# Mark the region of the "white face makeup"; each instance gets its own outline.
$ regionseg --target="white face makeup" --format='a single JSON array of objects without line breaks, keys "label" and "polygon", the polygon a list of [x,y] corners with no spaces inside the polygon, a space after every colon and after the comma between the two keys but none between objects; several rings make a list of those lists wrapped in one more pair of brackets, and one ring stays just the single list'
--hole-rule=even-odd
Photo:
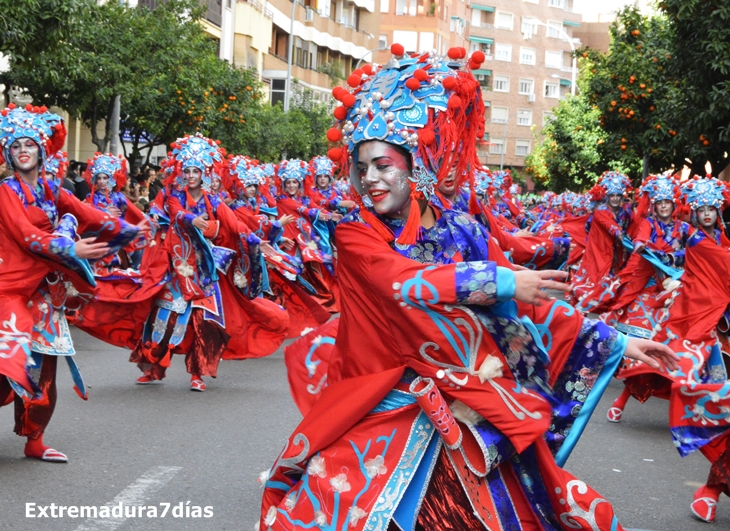
[{"label": "white face makeup", "polygon": [[330,176],[327,174],[321,174],[316,176],[316,186],[320,189],[325,189],[329,187],[330,183]]},{"label": "white face makeup", "polygon": [[717,208],[710,206],[701,206],[696,210],[696,214],[698,222],[703,229],[713,229],[717,221],[718,215]]},{"label": "white face makeup", "polygon": [[359,145],[357,170],[363,192],[372,200],[374,210],[379,214],[396,219],[407,219],[410,209],[410,187],[408,179],[411,175],[407,159],[400,151],[390,144],[382,141],[371,141]]},{"label": "white face makeup", "polygon": [[442,182],[438,184],[437,188],[440,193],[447,198],[452,199],[456,195],[457,189],[457,184],[456,173],[453,169],[446,178]]},{"label": "white face makeup", "polygon": [[202,172],[199,168],[189,167],[183,171],[183,175],[187,183],[188,188],[191,190],[195,190],[201,187],[202,179]]},{"label": "white face makeup", "polygon": [[245,197],[249,199],[255,197],[257,192],[257,186],[255,185],[250,185],[245,187],[244,193]]},{"label": "white face makeup", "polygon": [[660,221],[666,223],[671,220],[671,217],[674,210],[674,203],[670,200],[663,199],[665,200],[660,200],[655,203],[655,210],[656,214]]},{"label": "white face makeup", "polygon": [[109,178],[107,174],[101,173],[96,175],[95,184],[97,189],[103,191],[107,191],[109,183]]},{"label": "white face makeup", "polygon": [[294,179],[287,179],[284,184],[285,192],[291,197],[296,196],[300,188],[300,184],[298,180]]},{"label": "white face makeup", "polygon": [[38,144],[30,138],[21,138],[14,141],[10,147],[10,155],[14,168],[21,173],[25,173],[36,169],[39,165],[39,160],[40,150]]},{"label": "white face makeup", "polygon": [[608,204],[610,208],[614,209],[618,209],[621,205],[623,200],[623,196],[620,194],[612,194],[608,196]]}]

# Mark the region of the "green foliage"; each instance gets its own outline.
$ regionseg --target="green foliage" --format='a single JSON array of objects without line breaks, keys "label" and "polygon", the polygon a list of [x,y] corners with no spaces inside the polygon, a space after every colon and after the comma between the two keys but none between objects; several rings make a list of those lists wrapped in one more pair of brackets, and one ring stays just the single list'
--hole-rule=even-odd
[{"label": "green foliage", "polygon": [[667,64],[668,75],[680,80],[681,98],[673,110],[674,116],[678,123],[677,136],[683,147],[678,160],[691,159],[694,173],[703,174],[705,161],[709,160],[715,173],[719,172],[730,162],[726,156],[730,149],[730,3],[724,0],[662,0],[659,6],[665,14],[673,36],[671,54],[672,58]]},{"label": "green foliage", "polygon": [[345,80],[345,67],[343,62],[336,59],[335,61],[321,65],[317,70],[321,73],[327,75],[333,88],[335,86],[340,82]]}]

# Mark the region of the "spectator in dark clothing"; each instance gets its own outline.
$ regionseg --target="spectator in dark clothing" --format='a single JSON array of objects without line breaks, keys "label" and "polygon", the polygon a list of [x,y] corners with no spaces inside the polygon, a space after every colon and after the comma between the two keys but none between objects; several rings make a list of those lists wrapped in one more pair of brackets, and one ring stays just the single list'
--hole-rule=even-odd
[{"label": "spectator in dark clothing", "polygon": [[86,165],[78,161],[71,161],[69,167],[67,178],[72,181],[74,188],[74,194],[79,200],[84,201],[90,193],[89,187],[82,175]]},{"label": "spectator in dark clothing", "polygon": [[164,187],[164,175],[162,172],[158,172],[155,168],[149,167],[146,171],[146,178],[148,185],[149,192],[148,197],[149,202],[153,202],[157,195]]}]

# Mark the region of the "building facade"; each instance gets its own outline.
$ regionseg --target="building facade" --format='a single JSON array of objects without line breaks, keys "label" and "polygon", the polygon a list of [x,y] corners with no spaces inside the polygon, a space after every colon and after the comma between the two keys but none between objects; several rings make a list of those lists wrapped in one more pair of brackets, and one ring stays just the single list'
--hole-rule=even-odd
[{"label": "building facade", "polygon": [[469,50],[483,50],[487,59],[480,70],[475,72],[482,86],[484,100],[487,107],[486,142],[479,150],[481,161],[491,166],[504,166],[523,167],[526,156],[531,152],[536,141],[534,131],[539,132],[547,119],[552,115],[551,110],[562,98],[571,92],[572,67],[571,44],[577,49],[581,44],[573,38],[573,31],[581,25],[581,15],[573,12],[571,0],[473,0],[468,28]]}]

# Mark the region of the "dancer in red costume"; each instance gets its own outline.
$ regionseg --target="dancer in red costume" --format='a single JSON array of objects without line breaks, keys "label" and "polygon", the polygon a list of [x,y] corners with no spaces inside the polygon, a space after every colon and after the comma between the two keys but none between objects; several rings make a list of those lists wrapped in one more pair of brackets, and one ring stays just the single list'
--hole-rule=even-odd
[{"label": "dancer in red costume", "polygon": [[306,188],[307,194],[310,198],[311,204],[320,208],[326,209],[333,213],[333,221],[337,222],[342,219],[342,215],[353,209],[356,205],[354,201],[344,198],[341,192],[334,186],[335,166],[334,162],[326,156],[316,156],[310,162],[310,177],[314,183],[308,182]]},{"label": "dancer in red costume", "polygon": [[286,313],[273,303],[258,297],[261,289],[263,262],[260,248],[261,240],[253,234],[217,196],[209,196],[206,192],[214,166],[221,166],[225,163],[222,151],[214,142],[199,135],[178,140],[173,146],[174,172],[171,179],[181,179],[178,189],[169,190],[164,207],[170,219],[170,227],[165,241],[171,278],[155,301],[155,305],[146,322],[143,334],[130,358],[144,373],[136,383],[147,384],[163,379],[173,353],[185,353],[187,370],[191,377],[191,391],[206,391],[202,376],[216,377],[219,362],[227,348],[235,358],[267,355],[275,351],[284,339],[288,325]]},{"label": "dancer in red costume", "polygon": [[[576,429],[558,435],[548,395],[570,392],[571,400],[587,400],[567,382],[575,377],[566,360],[584,353],[593,360],[590,369],[576,358],[569,363],[583,372],[583,389],[593,389],[607,359],[609,377],[622,352],[649,361],[642,351],[658,354],[674,365],[667,349],[650,342],[631,342],[599,322],[585,320],[574,312],[568,321],[593,337],[588,350],[582,339],[552,366],[549,378],[533,337],[515,311],[513,297],[531,306],[549,298],[540,288],[568,289],[566,285],[547,279],[560,272],[511,271],[498,249],[492,261],[485,256],[493,252],[479,224],[466,214],[439,210],[427,205],[436,185],[456,164],[458,173],[475,162],[476,137],[484,123],[479,85],[465,69],[465,49],[450,50],[451,59],[428,56],[405,57],[402,50],[381,72],[368,66],[349,80],[355,94],[342,89],[335,94],[349,109],[328,138],[344,138],[343,157],[351,156],[352,183],[369,196],[375,206],[352,214],[337,227],[338,281],[342,296],[342,317],[328,371],[329,385],[296,430],[267,476],[260,525],[261,530],[326,529],[488,529],[518,524],[537,529],[621,529],[610,505],[582,482],[558,467],[550,449],[559,453],[575,441],[578,419],[566,423]],[[476,68],[483,58],[474,53],[470,61]]]},{"label": "dancer in red costume", "polygon": [[615,275],[623,268],[629,255],[624,247],[623,238],[628,232],[632,217],[631,213],[624,208],[623,199],[631,188],[630,181],[625,175],[615,172],[606,172],[591,192],[593,200],[599,202],[605,197],[605,203],[596,208],[593,214],[585,252],[577,271],[571,279],[573,296],[577,308],[584,312],[590,312],[592,307],[601,302],[600,296],[603,292],[603,286],[609,284]]},{"label": "dancer in red costume", "polygon": [[[27,437],[25,456],[55,462],[67,462],[67,456],[43,444],[43,436],[56,404],[56,372],[58,356],[66,358],[79,394],[86,399],[86,390],[73,357],[75,353],[64,313],[66,294],[80,289],[92,290],[94,281],[88,260],[95,260],[116,252],[133,240],[144,226],[136,227],[103,213],[80,201],[61,188],[55,179],[46,180],[43,162],[55,154],[64,143],[66,130],[61,118],[42,107],[17,108],[12,105],[0,113],[0,158],[15,173],[0,184],[0,260],[0,321],[3,325],[0,331],[0,405],[15,404],[15,433]],[[77,241],[76,231],[92,236]]]}]

